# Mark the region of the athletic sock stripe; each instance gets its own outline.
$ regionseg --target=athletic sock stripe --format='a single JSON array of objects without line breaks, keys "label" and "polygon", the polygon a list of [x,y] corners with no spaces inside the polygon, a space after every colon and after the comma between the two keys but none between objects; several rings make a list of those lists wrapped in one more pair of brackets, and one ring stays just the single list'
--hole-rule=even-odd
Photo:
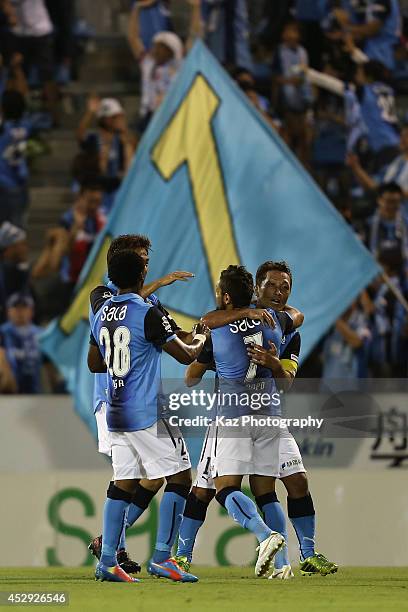
[{"label": "athletic sock stripe", "polygon": [[174,501],[173,506],[172,518],[170,534],[169,538],[166,543],[166,545],[169,545],[172,539],[175,525],[176,511],[176,504]]},{"label": "athletic sock stripe", "polygon": [[240,511],[244,516],[250,520],[251,520],[252,517],[247,514],[242,508],[237,500],[234,497],[232,498],[234,502],[238,507]]}]

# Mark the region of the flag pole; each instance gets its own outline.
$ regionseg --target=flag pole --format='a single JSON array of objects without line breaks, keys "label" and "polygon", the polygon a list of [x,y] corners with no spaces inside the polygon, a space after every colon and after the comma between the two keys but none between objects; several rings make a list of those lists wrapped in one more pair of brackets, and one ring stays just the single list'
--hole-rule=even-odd
[{"label": "flag pole", "polygon": [[400,290],[393,282],[386,272],[383,269],[381,275],[384,281],[390,290],[401,304],[404,308],[404,309],[408,314],[408,302]]}]

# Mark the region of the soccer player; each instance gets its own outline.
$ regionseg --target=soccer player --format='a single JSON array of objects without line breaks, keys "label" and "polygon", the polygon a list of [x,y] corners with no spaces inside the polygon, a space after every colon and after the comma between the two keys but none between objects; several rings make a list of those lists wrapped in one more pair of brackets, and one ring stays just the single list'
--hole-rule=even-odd
[{"label": "soccer player", "polygon": [[[297,444],[291,435],[287,433],[280,449],[279,465],[283,467],[279,474],[288,492],[288,514],[299,539],[302,574],[325,574],[337,572],[338,566],[315,552],[314,546],[315,534],[315,513],[301,456]],[[196,537],[199,529],[205,520],[208,506],[215,494],[214,484],[209,471],[213,431],[208,431],[203,446],[194,487],[188,497],[180,530],[179,546],[176,557],[186,570],[189,569]],[[254,363],[270,369],[275,377],[279,379],[279,387],[288,390],[292,384],[297,371],[301,340],[298,330],[294,330],[282,338],[278,359],[276,347],[271,345],[268,349],[258,346],[250,347],[249,352]],[[286,262],[266,261],[257,269],[255,290],[258,308],[271,308],[278,311],[288,309],[287,303],[292,287],[292,274]],[[250,478],[250,484],[258,505],[264,516],[267,524],[287,537],[285,518],[275,491],[264,496],[263,491],[259,487],[256,478]],[[186,382],[189,387],[199,382],[207,369],[214,369],[213,353],[207,342],[202,352],[194,363],[189,366],[186,373]],[[286,547],[278,552],[274,560],[274,570],[270,578],[288,579],[293,577]],[[235,311],[216,311],[207,315],[203,318],[210,328],[230,322],[230,317],[236,314],[237,318],[246,313],[236,308]],[[302,314],[290,307],[290,312],[297,327],[303,322]]]},{"label": "soccer player", "polygon": [[114,481],[108,488],[104,511],[102,553],[95,572],[96,579],[118,582],[135,582],[117,563],[116,552],[126,516],[140,478],[154,479],[166,477],[167,484],[160,506],[160,518],[155,550],[148,567],[151,574],[179,581],[197,581],[196,577],[183,571],[174,560],[169,558],[191,483],[190,460],[180,431],[174,431],[162,417],[159,410],[161,382],[160,367],[162,349],[181,363],[190,364],[201,351],[206,339],[204,324],[198,325],[192,344],[188,346],[176,336],[167,317],[151,304],[146,303],[140,294],[143,285],[145,261],[130,249],[113,255],[108,266],[108,276],[118,289],[118,294],[106,301],[98,288],[91,295],[91,304],[94,315],[91,319],[91,330],[100,350],[89,355],[88,366],[93,373],[107,370],[108,378],[107,422],[110,435]]},{"label": "soccer player", "polygon": [[[245,399],[250,398],[250,402],[261,394],[256,391],[262,390],[262,395],[267,398],[264,414],[273,414],[275,403],[280,401],[271,373],[266,370],[257,372],[257,367],[250,361],[247,351],[248,346],[254,343],[268,346],[269,340],[280,345],[283,335],[293,329],[293,321],[287,313],[274,314],[275,327],[266,326],[249,318],[212,330],[211,338],[221,397],[236,396],[237,401],[228,406],[223,405],[223,401],[217,402],[216,435],[212,446],[211,461],[217,500],[227,511],[231,517],[243,527],[250,530],[258,539],[258,557],[255,567],[255,576],[264,576],[268,571],[275,555],[286,544],[283,536],[270,528],[261,518],[253,501],[241,491],[241,483],[244,475],[256,474],[261,485],[268,494],[270,477],[275,475],[278,468],[279,429],[252,423],[245,423],[245,416],[256,417],[252,407]],[[217,308],[224,310],[232,310],[236,307],[249,307],[253,293],[253,280],[251,274],[242,266],[229,266],[221,275],[216,290]]]},{"label": "soccer player", "polygon": [[[128,573],[137,573],[141,571],[141,566],[130,558],[126,550],[126,529],[134,523],[147,508],[151,500],[164,484],[164,479],[157,479],[151,480],[143,479],[138,485],[131,505],[129,509],[125,527],[118,546],[117,557],[118,564]],[[106,398],[107,378],[106,373],[95,374],[93,402],[98,434],[98,451],[111,457],[110,437],[106,422]],[[187,343],[191,343],[191,333],[182,331],[160,302],[154,293],[158,288],[169,285],[177,281],[186,281],[194,275],[189,272],[176,271],[146,285],[141,289],[141,296],[158,308],[170,321],[173,331]],[[135,234],[118,236],[112,242],[107,254],[107,265],[115,253],[128,249],[134,250],[145,261],[144,278],[147,276],[149,263],[149,253],[151,246],[150,240],[146,236]],[[102,546],[102,535],[93,539],[88,548],[96,558],[100,558]],[[98,291],[105,300],[110,299],[117,290],[110,285]],[[91,333],[91,350],[98,350]]]}]

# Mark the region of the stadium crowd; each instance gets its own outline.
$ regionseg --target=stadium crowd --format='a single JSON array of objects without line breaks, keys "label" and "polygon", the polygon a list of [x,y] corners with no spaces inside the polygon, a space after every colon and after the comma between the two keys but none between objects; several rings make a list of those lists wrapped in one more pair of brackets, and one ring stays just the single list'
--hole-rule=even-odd
[{"label": "stadium crowd", "polygon": [[[338,378],[406,376],[408,365],[408,317],[403,302],[408,293],[408,42],[408,3],[402,0],[241,0],[127,0],[128,43],[138,70],[139,110],[129,117],[116,97],[98,98],[91,91],[76,131],[78,150],[71,167],[72,206],[63,214],[58,225],[48,228],[40,256],[32,262],[27,239],[30,233],[30,162],[44,147],[44,133],[62,124],[61,91],[73,79],[80,79],[79,59],[85,34],[76,17],[74,0],[0,0],[0,92],[1,98],[0,163],[0,391],[4,393],[37,393],[43,388],[61,391],[61,382],[40,353],[38,339],[42,325],[65,310],[92,245],[115,206],[115,196],[145,129],[165,96],[195,38],[200,37],[271,126],[275,129],[381,264],[386,274],[375,280],[344,313],[306,361],[299,374],[308,377]],[[178,32],[174,6],[182,4],[189,32]],[[48,295],[43,293],[41,281],[55,275],[59,278]],[[42,388],[39,373],[43,365],[48,372],[48,383]],[[41,91],[41,105],[33,104],[33,91]],[[51,313],[43,308],[46,300],[55,302]]]}]

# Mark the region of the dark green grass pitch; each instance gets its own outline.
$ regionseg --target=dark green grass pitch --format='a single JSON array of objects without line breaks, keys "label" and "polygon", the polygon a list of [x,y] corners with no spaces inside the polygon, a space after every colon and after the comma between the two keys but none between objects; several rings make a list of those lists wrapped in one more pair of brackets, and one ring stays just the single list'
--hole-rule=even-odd
[{"label": "dark green grass pitch", "polygon": [[[194,570],[201,580],[195,584],[183,584],[152,578],[142,572],[143,583],[135,584],[118,584],[94,582],[92,568],[18,568],[0,569],[0,591],[10,591],[15,592],[64,591],[69,594],[69,606],[23,606],[27,608],[56,609],[79,612],[114,610],[120,612],[132,611],[136,612],[199,611],[211,612],[226,611],[230,612],[272,610],[285,612],[332,611],[344,612],[373,610],[380,612],[408,610],[408,568],[340,568],[338,574],[326,577],[302,577],[296,571],[296,579],[289,581],[273,581],[265,579],[255,579],[252,568],[205,568],[196,566]],[[22,606],[0,607],[5,610],[15,608],[21,610]]]}]

